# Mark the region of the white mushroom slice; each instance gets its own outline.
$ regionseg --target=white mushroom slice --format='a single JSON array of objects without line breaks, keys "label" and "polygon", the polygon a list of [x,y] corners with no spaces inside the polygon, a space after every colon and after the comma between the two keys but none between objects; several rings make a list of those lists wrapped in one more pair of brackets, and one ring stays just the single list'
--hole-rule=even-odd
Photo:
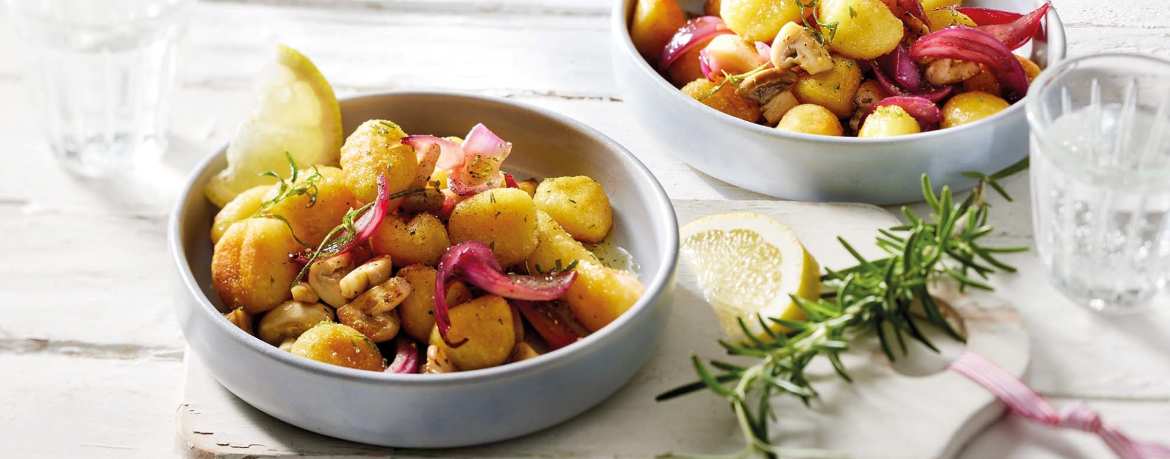
[{"label": "white mushroom slice", "polygon": [[348,301],[368,290],[370,286],[378,285],[386,281],[391,277],[392,269],[391,257],[387,255],[374,258],[368,261],[347,274],[340,280],[339,285],[342,296]]},{"label": "white mushroom slice", "polygon": [[303,281],[298,283],[291,288],[292,300],[305,303],[317,303],[320,299],[316,293],[308,283]]},{"label": "white mushroom slice", "polygon": [[957,60],[948,58],[940,58],[929,63],[925,68],[924,75],[928,82],[935,85],[946,85],[960,83],[980,73],[981,69],[978,63],[970,61]]},{"label": "white mushroom slice", "polygon": [[305,303],[294,301],[288,301],[266,313],[261,319],[257,331],[257,336],[264,341],[282,349],[288,351],[294,341],[304,332],[321,322],[334,320],[334,312],[329,306],[319,303]]},{"label": "white mushroom slice", "polygon": [[454,365],[440,348],[434,345],[429,345],[426,352],[427,360],[422,369],[422,374],[435,374],[452,373],[458,371]]},{"label": "white mushroom slice", "polygon": [[509,363],[517,362],[537,357],[541,355],[537,352],[528,344],[524,342],[519,342],[514,348],[508,360]]},{"label": "white mushroom slice", "polygon": [[816,74],[831,70],[834,66],[831,58],[828,52],[812,33],[804,27],[793,22],[789,22],[781,29],[772,45],[771,60],[777,69],[790,69],[798,65],[809,74]]},{"label": "white mushroom slice", "polygon": [[340,322],[355,329],[377,343],[389,341],[397,335],[401,325],[400,319],[395,308],[410,295],[411,289],[409,282],[400,277],[394,277],[371,288],[357,297],[350,303],[338,309],[337,314]]},{"label": "white mushroom slice", "polygon": [[340,286],[341,279],[353,269],[353,260],[351,254],[347,253],[315,262],[310,268],[308,275],[309,284],[321,300],[335,307],[343,306],[349,301],[342,293]]}]

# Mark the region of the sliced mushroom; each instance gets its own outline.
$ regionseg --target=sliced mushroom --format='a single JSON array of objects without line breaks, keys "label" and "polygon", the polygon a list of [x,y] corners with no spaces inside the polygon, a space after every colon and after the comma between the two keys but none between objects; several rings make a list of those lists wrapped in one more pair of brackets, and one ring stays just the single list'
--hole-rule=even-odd
[{"label": "sliced mushroom", "polygon": [[400,319],[395,308],[411,293],[411,287],[408,281],[399,277],[394,277],[369,289],[344,306],[338,309],[337,314],[340,322],[357,330],[377,343],[388,341],[394,338],[398,332],[401,324]]},{"label": "sliced mushroom", "polygon": [[421,372],[424,374],[433,374],[452,373],[458,371],[454,365],[440,348],[434,345],[430,345],[427,349],[426,358],[426,362],[423,367]]},{"label": "sliced mushroom", "polygon": [[268,312],[261,318],[257,332],[258,337],[268,343],[288,351],[297,337],[320,322],[331,321],[335,318],[333,309],[322,303],[305,303],[294,301],[288,301]]},{"label": "sliced mushroom", "polygon": [[775,95],[761,105],[762,114],[770,126],[775,127],[787,112],[800,103],[789,89],[788,90]]},{"label": "sliced mushroom", "polygon": [[925,78],[932,84],[937,85],[944,85],[960,83],[980,73],[981,69],[978,63],[970,61],[957,60],[948,58],[939,58],[927,64],[924,73]]},{"label": "sliced mushroom", "polygon": [[834,65],[827,50],[807,28],[790,21],[781,29],[772,45],[771,60],[774,66],[778,69],[789,70],[797,66],[810,74],[816,74],[833,69]]},{"label": "sliced mushroom", "polygon": [[318,261],[311,266],[308,275],[309,284],[321,300],[335,307],[344,306],[348,301],[342,293],[340,282],[343,277],[354,269],[354,263],[351,255],[348,253]]},{"label": "sliced mushroom", "polygon": [[312,288],[311,285],[306,282],[299,282],[291,288],[292,300],[304,303],[315,303],[321,299]]},{"label": "sliced mushroom", "polygon": [[347,274],[338,282],[342,296],[348,301],[368,290],[370,286],[378,285],[386,281],[391,277],[392,271],[391,257],[387,255],[371,259]]},{"label": "sliced mushroom", "polygon": [[528,344],[524,342],[519,342],[514,348],[507,362],[512,363],[530,359],[542,355],[537,352]]},{"label": "sliced mushroom", "polygon": [[231,323],[247,333],[251,335],[254,334],[254,323],[253,316],[245,311],[245,309],[241,307],[224,314],[224,317]]}]

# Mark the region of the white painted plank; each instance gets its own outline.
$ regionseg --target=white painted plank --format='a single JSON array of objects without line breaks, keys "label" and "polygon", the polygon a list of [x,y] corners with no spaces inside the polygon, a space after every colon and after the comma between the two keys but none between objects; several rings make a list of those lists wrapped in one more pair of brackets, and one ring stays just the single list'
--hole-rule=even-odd
[{"label": "white painted plank", "polygon": [[75,358],[49,354],[34,353],[25,355],[0,355],[0,430],[1,456],[12,458],[58,458],[81,457],[96,459],[116,458],[149,459],[174,456],[172,421],[180,389],[182,365],[181,361],[122,360]]}]

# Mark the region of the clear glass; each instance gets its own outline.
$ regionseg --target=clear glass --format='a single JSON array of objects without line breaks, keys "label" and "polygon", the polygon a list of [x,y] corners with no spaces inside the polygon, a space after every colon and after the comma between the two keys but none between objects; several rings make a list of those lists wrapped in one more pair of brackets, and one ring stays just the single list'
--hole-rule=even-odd
[{"label": "clear glass", "polygon": [[165,150],[168,96],[174,80],[177,43],[182,35],[194,0],[3,0],[13,29],[23,46],[24,80],[32,89],[52,151],[67,169],[84,176],[103,176],[142,157],[159,156]]},{"label": "clear glass", "polygon": [[1077,303],[1098,311],[1118,313],[1142,310],[1157,302],[1167,302],[1165,291],[1170,274],[1170,81],[1170,61],[1146,56],[1120,54],[1103,54],[1067,60],[1047,69],[1034,82],[1025,103],[1031,131],[1031,180],[1035,244],[1052,283]]}]

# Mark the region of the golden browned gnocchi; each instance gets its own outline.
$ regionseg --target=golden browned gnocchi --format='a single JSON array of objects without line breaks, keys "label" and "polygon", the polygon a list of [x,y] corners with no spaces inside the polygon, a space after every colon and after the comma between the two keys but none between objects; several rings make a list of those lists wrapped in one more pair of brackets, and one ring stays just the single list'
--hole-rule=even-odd
[{"label": "golden browned gnocchi", "polygon": [[1011,106],[1004,99],[987,93],[975,91],[959,94],[951,98],[942,108],[942,126],[947,127],[952,127],[973,122],[988,117]]},{"label": "golden browned gnocchi", "polygon": [[663,48],[679,28],[684,25],[686,18],[678,4],[673,0],[646,0],[638,2],[630,25],[631,39],[639,53],[647,60],[653,62],[657,61]]},{"label": "golden browned gnocchi", "polygon": [[[323,240],[327,233],[335,227],[348,210],[358,206],[357,200],[346,184],[343,170],[333,167],[318,167],[316,179],[310,170],[301,171],[299,175],[301,182],[314,179],[315,197],[305,194],[291,196],[273,204],[265,210],[268,214],[280,215],[286,219],[298,238],[310,246],[316,246]],[[263,198],[266,202],[277,196],[278,188],[272,186]]]},{"label": "golden browned gnocchi", "polygon": [[821,23],[837,23],[835,29],[828,38],[828,42],[832,49],[845,56],[856,59],[873,59],[890,52],[902,42],[904,29],[902,21],[891,12],[889,8],[880,0],[821,0],[818,6]]},{"label": "golden browned gnocchi", "polygon": [[889,105],[876,108],[865,120],[857,137],[889,137],[917,133],[921,131],[920,124],[902,108],[897,106]]},{"label": "golden browned gnocchi", "polygon": [[682,92],[708,106],[726,114],[754,123],[762,114],[760,105],[756,102],[744,98],[736,94],[734,86],[726,85],[716,91],[718,83],[710,81],[705,78],[699,78],[687,84],[682,88]]},{"label": "golden browned gnocchi", "polygon": [[467,241],[478,241],[488,245],[493,251],[496,258],[502,266],[511,266],[523,262],[536,246],[536,208],[531,197],[526,193],[518,189],[494,189],[477,194],[455,206],[448,223],[448,231],[451,242],[456,244]]},{"label": "golden browned gnocchi", "polygon": [[250,217],[260,209],[264,196],[272,187],[268,185],[263,185],[246,190],[238,195],[218,212],[214,218],[211,233],[211,240],[213,244],[217,242],[231,225],[239,221]]},{"label": "golden browned gnocchi", "polygon": [[451,309],[450,317],[452,325],[448,336],[453,343],[463,343],[457,347],[450,346],[441,338],[436,327],[431,335],[430,344],[439,347],[459,370],[464,371],[493,367],[505,363],[516,344],[516,332],[514,328],[513,309],[504,298],[493,295],[487,295],[462,304]]},{"label": "golden browned gnocchi", "polygon": [[230,309],[241,307],[251,314],[258,314],[269,310],[291,298],[290,286],[301,269],[288,256],[305,248],[297,242],[286,224],[278,220],[269,218],[249,218],[231,225],[215,246],[211,267],[213,282],[220,297]]},{"label": "golden browned gnocchi", "polygon": [[596,257],[578,241],[567,232],[548,213],[537,211],[537,231],[538,243],[525,262],[528,272],[539,273],[547,272],[557,266],[568,266],[577,261],[596,261]]},{"label": "golden browned gnocchi", "polygon": [[803,104],[814,104],[822,106],[832,112],[838,117],[848,117],[854,112],[853,100],[862,81],[862,72],[856,62],[851,59],[840,57],[832,57],[833,69],[813,75],[807,74],[802,74],[792,88],[793,94]]},{"label": "golden browned gnocchi", "polygon": [[371,237],[370,244],[374,253],[380,255],[390,255],[396,267],[417,264],[434,265],[451,244],[445,227],[438,217],[429,213],[420,213],[406,221],[397,216],[384,219]]},{"label": "golden browned gnocchi", "polygon": [[803,16],[803,9],[799,0],[722,0],[719,10],[719,14],[730,29],[750,42],[771,42],[785,24],[792,22],[800,22]]},{"label": "golden browned gnocchi", "polygon": [[578,263],[575,269],[578,274],[577,280],[570,288],[564,299],[569,306],[575,318],[587,329],[592,332],[599,330],[613,321],[635,304],[644,292],[644,288],[637,278],[628,272],[606,267],[597,262],[585,260]]},{"label": "golden browned gnocchi", "polygon": [[[401,319],[402,330],[415,339],[421,342],[427,341],[435,324],[434,311],[434,298],[436,279],[436,270],[430,266],[419,264],[403,267],[397,274],[411,284],[411,293],[399,306],[399,315]],[[453,281],[447,285],[447,300],[449,304],[462,304],[472,299],[471,292],[465,284],[459,281]]]},{"label": "golden browned gnocchi", "polygon": [[953,9],[946,8],[940,9],[929,9],[925,10],[927,21],[931,31],[935,31],[954,26],[966,26],[973,27],[977,25],[971,18],[964,14]]},{"label": "golden browned gnocchi", "polygon": [[375,371],[383,371],[385,363],[380,351],[373,341],[353,328],[338,323],[322,322],[301,334],[289,349],[292,354],[329,364],[362,370]]},{"label": "golden browned gnocchi", "polygon": [[544,273],[553,268],[573,266],[578,275],[577,280],[570,287],[563,299],[569,306],[575,318],[588,330],[595,331],[610,323],[636,302],[643,292],[643,287],[636,277],[627,272],[603,266],[581,243],[574,239],[554,220],[546,214],[540,212],[538,230],[540,242],[527,261],[528,270]]},{"label": "golden browned gnocchi", "polygon": [[533,199],[537,209],[546,213],[559,223],[563,228],[577,240],[587,242],[600,242],[609,232],[613,223],[612,209],[607,196],[599,183],[587,176],[571,176],[545,179],[537,188]]},{"label": "golden browned gnocchi", "polygon": [[[401,139],[407,135],[397,124],[384,120],[369,120],[358,127],[356,131],[347,138],[341,149],[340,158],[341,167],[345,174],[345,183],[356,198],[363,202],[373,202],[377,195],[377,180],[380,175],[386,175],[388,191],[392,193],[406,190],[414,180],[418,166],[417,156],[413,148],[402,144]],[[397,207],[398,202],[391,202],[392,207]]]},{"label": "golden browned gnocchi", "polygon": [[782,130],[809,134],[833,136],[840,136],[844,133],[842,126],[836,115],[823,106],[812,104],[801,104],[788,111],[780,121],[776,128]]}]

